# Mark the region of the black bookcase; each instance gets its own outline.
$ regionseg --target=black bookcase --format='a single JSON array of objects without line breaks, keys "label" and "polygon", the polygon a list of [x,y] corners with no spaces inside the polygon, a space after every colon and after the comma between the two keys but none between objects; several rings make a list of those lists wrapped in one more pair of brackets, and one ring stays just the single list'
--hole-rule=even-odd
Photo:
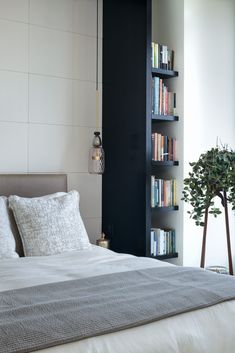
[{"label": "black bookcase", "polygon": [[[118,252],[123,252],[141,256],[150,256],[150,236],[152,211],[151,206],[151,174],[158,168],[172,168],[179,162],[163,163],[151,162],[151,133],[153,124],[164,124],[164,121],[178,121],[178,116],[152,116],[151,95],[152,75],[159,75],[164,78],[176,77],[178,73],[174,71],[161,70],[157,72],[151,66],[151,0],[103,0],[103,144],[105,152],[105,172],[102,179],[102,229],[110,240],[111,249]],[[165,209],[169,214],[177,209],[176,206]],[[165,210],[161,209],[160,212],[153,210],[157,218]],[[177,257],[176,253],[171,257]]]}]

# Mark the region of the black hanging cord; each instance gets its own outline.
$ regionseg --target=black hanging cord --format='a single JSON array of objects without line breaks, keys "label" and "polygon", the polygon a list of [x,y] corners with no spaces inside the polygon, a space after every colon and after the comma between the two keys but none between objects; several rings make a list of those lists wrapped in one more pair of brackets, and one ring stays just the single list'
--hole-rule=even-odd
[{"label": "black hanging cord", "polygon": [[98,54],[99,56],[98,48],[99,42],[98,44],[98,39],[99,23],[98,19],[99,17],[99,13],[98,6],[99,8],[98,1],[100,0],[97,0],[97,21],[96,26],[97,24],[96,33],[96,89],[98,92],[98,68],[99,70],[98,65]]}]

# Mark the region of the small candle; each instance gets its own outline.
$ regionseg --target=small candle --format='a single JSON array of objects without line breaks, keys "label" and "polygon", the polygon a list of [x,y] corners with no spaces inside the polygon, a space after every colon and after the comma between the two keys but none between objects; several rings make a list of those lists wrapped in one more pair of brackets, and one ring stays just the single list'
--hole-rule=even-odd
[{"label": "small candle", "polygon": [[101,238],[97,239],[96,243],[97,245],[108,249],[109,247],[109,240],[105,238],[105,234],[103,233],[102,232]]}]

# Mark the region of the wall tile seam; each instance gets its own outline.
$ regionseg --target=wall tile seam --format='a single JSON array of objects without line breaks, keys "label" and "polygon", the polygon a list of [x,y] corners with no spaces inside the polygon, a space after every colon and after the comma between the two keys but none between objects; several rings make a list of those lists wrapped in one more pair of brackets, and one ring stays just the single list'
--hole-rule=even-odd
[{"label": "wall tile seam", "polygon": [[[78,78],[74,78],[63,76],[58,76],[44,73],[39,73],[28,71],[11,70],[11,69],[0,68],[0,72],[6,72],[23,74],[31,76],[39,76],[45,78],[53,78],[71,81],[75,81],[91,83],[97,84],[95,80],[86,80]],[[102,83],[104,82],[99,80],[98,82],[100,86],[101,85],[104,84]]]},{"label": "wall tile seam", "polygon": [[[0,119],[0,124],[19,125],[33,125],[48,126],[67,127],[79,128],[92,129],[96,129],[97,127],[96,125],[88,126],[84,125],[70,124],[52,123],[37,122],[27,121],[29,120],[21,121],[17,121],[1,120],[1,117]],[[101,129],[102,129],[102,124],[99,124],[98,128]]]},{"label": "wall tile seam", "polygon": [[[92,83],[96,84],[96,81],[94,80],[86,80],[78,78],[74,78],[62,76],[58,76],[54,75],[46,74],[31,72],[29,72],[29,75],[32,76],[37,76],[53,78],[65,80],[72,81],[76,81],[83,82]],[[101,86],[103,82],[99,80],[98,82]],[[0,70],[1,72],[1,68]],[[23,71],[22,73],[24,73]]]},{"label": "wall tile seam", "polygon": [[93,220],[102,220],[102,217],[89,217],[85,216],[87,217],[83,216],[82,218],[88,220],[92,219]]},{"label": "wall tile seam", "polygon": [[[48,174],[52,175],[63,174],[87,174],[89,175],[88,171],[84,172],[70,172],[64,171],[60,172],[62,171],[47,172],[43,171],[45,172],[39,171],[40,172],[35,172],[29,171],[31,172],[23,171],[25,172],[17,173],[18,174],[36,174],[34,175],[42,174],[40,175]],[[12,173],[6,172],[1,172],[0,174],[2,174],[7,175]],[[99,217],[94,217],[97,218]]]},{"label": "wall tile seam", "polygon": [[[54,31],[66,33],[74,35],[83,36],[81,37],[91,38],[96,40],[96,35],[91,35],[83,33],[71,31],[61,29],[54,27],[45,26],[37,24],[30,23],[27,25],[34,27],[41,28]],[[98,37],[101,41],[103,40],[103,36],[98,35]]]},{"label": "wall tile seam", "polygon": [[[39,122],[35,122],[29,121],[28,124],[30,125],[47,126],[52,126],[65,127],[69,127],[91,129],[95,129],[96,127],[96,125],[87,126],[87,125],[68,124],[56,123],[49,123]],[[102,128],[102,126],[103,125],[99,124],[98,128]]]},{"label": "wall tile seam", "polygon": [[[49,30],[54,31],[66,33],[74,35],[76,35],[88,38],[96,39],[96,35],[92,35],[83,33],[60,29],[56,27],[53,27],[42,25],[37,24],[23,21],[10,19],[2,17],[0,17],[0,21],[4,21],[13,23],[22,24],[23,24],[30,27],[30,26],[40,28]],[[98,35],[99,40],[103,40],[103,35]]]},{"label": "wall tile seam", "polygon": [[0,21],[3,20],[1,21],[11,22],[15,23],[28,25],[29,23],[25,21],[21,20],[12,19],[5,17],[0,16]]},{"label": "wall tile seam", "polygon": [[[30,167],[29,170],[24,173],[28,174],[26,173],[31,174],[80,174],[84,175],[85,174],[89,174],[87,170],[76,171],[72,170],[66,170],[60,169],[62,170],[57,170],[56,172],[52,172],[47,170],[42,171],[42,170],[39,171],[35,170],[35,167],[32,171]],[[3,172],[0,173],[3,174],[10,174],[7,171]]]},{"label": "wall tile seam", "polygon": [[[83,172],[83,171],[79,172],[68,172],[68,174],[83,174],[92,175],[87,171]],[[94,175],[92,176],[100,178],[103,176],[99,175]],[[52,174],[54,174],[53,172]]]},{"label": "wall tile seam", "polygon": [[[27,75],[28,77],[27,98],[27,105],[28,113],[27,138],[27,172],[29,172],[30,166],[30,124],[29,126],[30,118],[30,79],[30,75],[29,70]],[[29,69],[30,65],[30,26],[28,26],[28,54],[27,52],[28,58],[28,69]],[[28,22],[30,19],[30,0],[28,0]]]}]

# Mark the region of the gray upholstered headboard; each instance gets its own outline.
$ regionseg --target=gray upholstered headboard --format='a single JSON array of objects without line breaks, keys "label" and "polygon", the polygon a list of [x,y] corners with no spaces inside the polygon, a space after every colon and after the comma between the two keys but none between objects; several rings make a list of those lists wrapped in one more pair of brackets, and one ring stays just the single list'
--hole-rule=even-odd
[{"label": "gray upholstered headboard", "polygon": [[[37,197],[46,195],[61,191],[66,192],[67,190],[67,174],[0,174],[0,195],[8,196],[11,195],[17,195],[23,197]],[[22,244],[17,228],[12,211],[10,214],[11,220],[11,224],[13,232],[16,242],[16,250],[20,256],[23,256],[23,249]]]},{"label": "gray upholstered headboard", "polygon": [[17,195],[23,197],[35,197],[42,196],[60,191],[67,191],[67,174],[0,174],[0,195],[8,196],[11,195]]}]

